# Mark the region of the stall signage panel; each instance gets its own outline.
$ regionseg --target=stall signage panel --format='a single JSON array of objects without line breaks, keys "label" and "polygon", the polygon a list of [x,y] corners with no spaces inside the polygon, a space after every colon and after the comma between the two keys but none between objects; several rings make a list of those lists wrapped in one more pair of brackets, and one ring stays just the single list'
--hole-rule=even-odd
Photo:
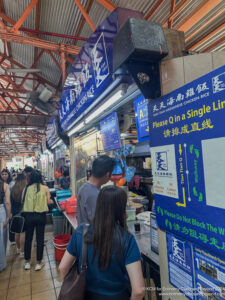
[{"label": "stall signage panel", "polygon": [[169,233],[166,234],[167,244],[168,265],[169,277],[169,282],[180,291],[186,295],[190,299],[195,299],[194,278],[193,271],[192,248],[191,243],[177,237]]},{"label": "stall signage panel", "polygon": [[151,102],[149,106],[150,136],[151,157],[154,180],[154,190],[158,225],[163,229],[170,231],[204,247],[220,255],[225,257],[225,203],[224,199],[225,191],[225,132],[224,128],[225,112],[225,65],[157,100]]},{"label": "stall signage panel", "polygon": [[113,71],[113,40],[118,31],[117,20],[117,12],[115,11],[101,24],[91,36],[83,47],[76,59],[66,80],[61,99],[59,109],[59,114],[60,124],[62,132],[66,131],[71,124],[78,118],[113,81],[112,75]]},{"label": "stall signage panel", "polygon": [[100,122],[100,129],[103,145],[104,151],[109,151],[121,148],[120,138],[120,134],[118,122],[117,115],[116,113],[113,113],[106,118]]},{"label": "stall signage panel", "polygon": [[195,271],[196,289],[198,290],[198,294],[197,299],[201,300],[208,299],[225,299],[225,260],[222,259],[206,252],[204,250],[194,246],[194,261]]},{"label": "stall signage panel", "polygon": [[47,124],[46,137],[48,146],[51,147],[59,138],[57,132],[57,118],[53,116],[53,118],[52,116],[49,120],[48,126]]},{"label": "stall signage panel", "polygon": [[140,142],[145,141],[149,139],[149,129],[148,110],[148,100],[146,99],[142,96],[139,96],[134,102],[135,112],[137,131],[138,137],[138,141]]}]

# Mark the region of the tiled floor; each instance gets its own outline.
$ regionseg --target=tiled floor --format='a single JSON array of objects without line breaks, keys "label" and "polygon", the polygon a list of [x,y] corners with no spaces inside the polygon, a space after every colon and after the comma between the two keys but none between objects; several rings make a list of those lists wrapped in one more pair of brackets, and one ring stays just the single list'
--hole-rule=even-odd
[{"label": "tiled floor", "polygon": [[32,266],[31,270],[24,270],[23,267],[24,263],[24,259],[19,258],[16,254],[15,246],[9,246],[7,253],[7,261],[8,261],[6,270],[0,273],[0,300],[56,300],[61,286],[61,281],[60,276],[58,270],[58,263],[56,263],[54,253],[54,247],[52,243],[52,238],[53,238],[51,225],[46,227],[45,240],[46,240],[43,260],[45,264],[42,270],[36,272],[33,270],[35,262],[36,252],[36,247],[34,246],[32,250],[32,258],[31,260]]}]

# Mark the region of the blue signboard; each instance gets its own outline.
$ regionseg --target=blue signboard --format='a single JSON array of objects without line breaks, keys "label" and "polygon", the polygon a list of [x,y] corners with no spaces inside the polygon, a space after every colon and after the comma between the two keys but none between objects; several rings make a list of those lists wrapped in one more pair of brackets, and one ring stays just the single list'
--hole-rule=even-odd
[{"label": "blue signboard", "polygon": [[225,148],[225,66],[223,66],[164,96],[154,101],[150,101],[149,109],[150,131],[150,143],[152,167],[154,179],[154,196],[156,204],[157,222],[161,228],[172,232],[198,244],[221,256],[225,256]]},{"label": "blue signboard", "polygon": [[108,151],[115,150],[121,148],[120,138],[120,134],[118,122],[117,115],[116,113],[113,113],[106,118],[100,122],[100,129],[103,145],[104,151]]},{"label": "blue signboard", "polygon": [[139,96],[134,102],[135,111],[136,123],[137,129],[138,141],[141,142],[145,141],[149,139],[149,129],[148,110],[148,100],[143,97],[145,96]]},{"label": "blue signboard", "polygon": [[57,131],[58,126],[57,121],[57,117],[53,116],[49,119],[49,120],[46,131],[46,137],[48,146],[50,147],[57,142],[58,138],[59,139]]},{"label": "blue signboard", "polygon": [[169,281],[173,286],[177,288],[183,293],[190,299],[195,299],[194,278],[193,271],[192,248],[191,243],[177,237],[169,233],[166,234],[167,244],[168,265],[169,277]]},{"label": "blue signboard", "polygon": [[201,300],[208,299],[225,299],[225,260],[222,259],[206,252],[202,249],[194,246],[194,256],[195,274],[196,288],[198,292],[197,295],[197,299]]},{"label": "blue signboard", "polygon": [[91,36],[83,47],[76,59],[67,78],[62,94],[62,96],[59,108],[59,114],[60,124],[62,132],[65,132],[68,128],[94,101],[113,81],[112,75],[113,71],[113,67],[112,63],[113,59],[113,40],[118,31],[117,16],[117,11],[115,10],[109,17],[102,22]]}]

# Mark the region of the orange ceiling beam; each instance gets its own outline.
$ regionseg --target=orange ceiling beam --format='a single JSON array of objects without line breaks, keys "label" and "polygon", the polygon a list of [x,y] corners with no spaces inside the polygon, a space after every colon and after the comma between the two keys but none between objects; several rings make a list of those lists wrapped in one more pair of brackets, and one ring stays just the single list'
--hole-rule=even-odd
[{"label": "orange ceiling beam", "polygon": [[37,4],[38,0],[32,0],[26,9],[23,13],[19,20],[16,23],[13,27],[12,30],[14,31],[18,31],[22,24],[23,24],[27,17],[30,13],[32,10],[36,5]]},{"label": "orange ceiling beam", "polygon": [[218,40],[216,41],[201,52],[205,53],[206,52],[210,52],[212,49],[221,44],[225,41],[225,36],[222,37]]},{"label": "orange ceiling beam", "polygon": [[1,28],[0,31],[0,39],[6,40],[7,41],[16,43],[32,45],[32,46],[58,52],[60,53],[65,50],[65,53],[70,54],[77,55],[81,48],[73,45],[65,44],[67,45],[62,44],[58,44],[56,43],[43,40],[36,38],[27,37],[22,35],[18,32],[13,33],[8,31],[10,31],[10,27],[5,27],[5,29]]},{"label": "orange ceiling beam", "polygon": [[[38,30],[39,29],[40,19],[40,12],[41,4],[41,0],[38,0],[36,7],[35,23],[35,30]],[[36,46],[34,49],[34,62],[35,60],[38,55],[38,49]],[[34,89],[34,84],[35,84],[33,81],[33,87]]]},{"label": "orange ceiling beam", "polygon": [[[77,30],[76,31],[75,36],[80,36],[82,30],[85,23],[85,18],[84,20],[83,14]],[[88,15],[93,4],[94,0],[89,0],[85,9],[87,13]],[[74,43],[75,46],[77,44],[77,40],[75,40]]]},{"label": "orange ceiling beam", "polygon": [[62,70],[60,64],[59,63],[54,56],[51,51],[47,50],[44,52],[46,52],[50,55],[52,59],[55,63],[57,67],[58,67],[60,71]]},{"label": "orange ceiling beam", "polygon": [[88,14],[84,8],[79,0],[74,0],[74,1],[80,10],[83,16],[93,32],[97,29],[96,28]]},{"label": "orange ceiling beam", "polygon": [[193,50],[198,46],[203,43],[208,39],[211,37],[219,31],[224,28],[225,28],[225,21],[224,23],[214,30],[209,34],[207,35],[202,39],[195,44],[190,47],[189,50]]},{"label": "orange ceiling beam", "polygon": [[[42,49],[38,56],[35,60],[32,66],[31,67],[31,68],[35,68],[39,60],[44,52],[44,49]],[[19,88],[20,87],[21,88],[22,87],[29,76],[30,73],[27,73],[24,78],[20,84]]]},{"label": "orange ceiling beam", "polygon": [[[171,0],[171,4],[170,13],[173,13],[175,9],[176,0]],[[168,27],[171,29],[173,25],[173,17],[169,20],[168,25]]]},{"label": "orange ceiling beam", "polygon": [[185,39],[185,42],[189,41],[191,38],[199,32],[210,23],[212,22],[218,17],[223,14],[224,14],[225,10],[225,8],[221,10],[217,13],[218,14],[212,15],[214,16],[203,24],[203,25],[198,28],[190,35]]},{"label": "orange ceiling beam", "polygon": [[[20,68],[26,69],[28,67],[26,67],[20,63],[8,56],[5,56],[4,54],[0,52],[0,57],[4,57],[3,56],[7,59],[6,60],[10,61],[13,65],[14,64]],[[36,73],[34,76],[42,83],[45,84],[47,84],[55,89],[57,89],[57,87],[51,82],[41,76],[40,75]]]},{"label": "orange ceiling beam", "polygon": [[103,6],[108,10],[111,12],[112,12],[117,8],[111,1],[107,0],[97,0],[97,2],[101,4]]},{"label": "orange ceiling beam", "polygon": [[150,18],[155,12],[161,4],[163,1],[164,0],[158,0],[158,1],[155,5],[149,12],[150,13],[147,13],[146,17],[145,15],[145,20],[149,20]]},{"label": "orange ceiling beam", "polygon": [[205,1],[204,5],[193,15],[183,24],[177,28],[175,29],[186,32],[187,31],[196,24],[199,20],[205,16],[214,8],[220,3],[225,0],[212,0],[214,1],[208,0],[210,1]]},{"label": "orange ceiling beam", "polygon": [[191,0],[183,0],[177,8],[176,10],[171,13],[170,14],[168,18],[162,23],[163,26],[167,26],[166,25],[170,19],[175,17],[190,1]]},{"label": "orange ceiling beam", "polygon": [[65,54],[63,51],[61,54],[61,58],[62,72],[62,86],[64,86],[66,78],[66,73],[65,58]]}]

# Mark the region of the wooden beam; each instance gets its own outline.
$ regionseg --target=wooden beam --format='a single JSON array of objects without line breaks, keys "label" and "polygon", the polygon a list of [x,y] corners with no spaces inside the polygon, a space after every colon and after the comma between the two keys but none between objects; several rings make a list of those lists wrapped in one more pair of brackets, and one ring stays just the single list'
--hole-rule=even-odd
[{"label": "wooden beam", "polygon": [[97,2],[98,2],[108,10],[111,12],[113,12],[117,7],[109,0],[97,0]]},{"label": "wooden beam", "polygon": [[210,1],[205,1],[203,6],[198,10],[197,10],[195,14],[190,17],[192,18],[188,18],[186,22],[180,26],[176,28],[177,30],[186,32],[187,31],[192,27],[201,19],[209,13],[214,8],[220,3],[224,0],[214,0],[212,1],[208,0]]},{"label": "wooden beam", "polygon": [[210,33],[196,43],[189,48],[189,50],[193,50],[198,46],[205,42],[208,39],[214,35],[219,31],[224,28],[225,28],[225,22],[217,28],[215,29]]},{"label": "wooden beam", "polygon": [[79,0],[74,0],[74,1],[80,10],[83,16],[87,22],[93,32],[97,29],[96,28],[89,16],[88,13],[87,13]]},{"label": "wooden beam", "polygon": [[161,4],[163,1],[164,0],[158,0],[157,2],[151,10],[149,11],[145,17],[145,20],[149,20],[150,18],[155,12]]},{"label": "wooden beam", "polygon": [[171,12],[168,18],[167,16],[167,19],[161,24],[164,26],[167,24],[170,19],[175,17],[190,1],[191,0],[183,0],[177,8],[172,14]]},{"label": "wooden beam", "polygon": [[14,31],[18,31],[22,24],[23,24],[27,17],[30,13],[36,4],[37,4],[38,0],[32,0],[26,9],[23,13],[19,20],[17,21],[15,25],[14,25],[12,30]]}]

